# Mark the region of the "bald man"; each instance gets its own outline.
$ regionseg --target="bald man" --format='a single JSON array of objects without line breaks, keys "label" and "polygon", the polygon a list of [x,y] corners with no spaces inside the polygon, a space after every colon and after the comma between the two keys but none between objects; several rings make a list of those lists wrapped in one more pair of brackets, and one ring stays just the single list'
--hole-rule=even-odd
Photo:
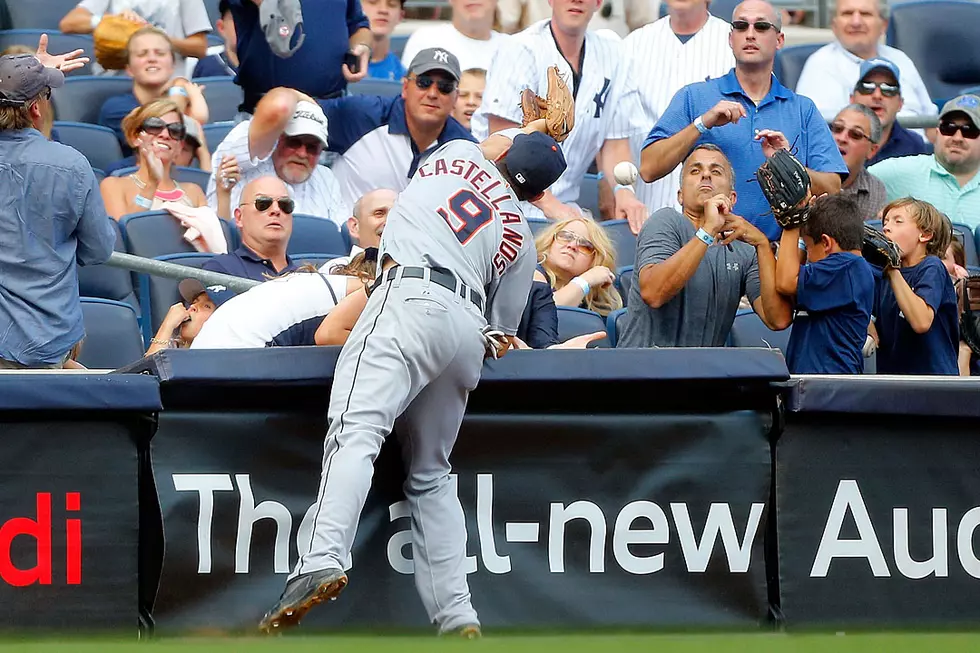
[{"label": "bald man", "polygon": [[381,235],[386,223],[387,217],[396,200],[398,195],[396,191],[382,188],[371,191],[360,197],[355,203],[353,209],[353,214],[346,222],[352,245],[349,255],[335,258],[327,262],[324,268],[329,269],[336,265],[347,265],[354,256],[368,248],[376,248],[380,246]]},{"label": "bald man", "polygon": [[[241,235],[242,245],[232,253],[216,256],[204,265],[204,269],[261,281],[297,269],[286,252],[292,230],[292,218],[294,203],[284,182],[276,176],[269,175],[257,178],[246,185],[241,193],[239,206],[233,207],[235,223]],[[218,303],[234,293],[223,296],[211,296]]]},{"label": "bald man", "polygon": [[778,149],[791,150],[808,169],[813,194],[837,193],[849,172],[827,125],[811,100],[784,87],[772,74],[775,56],[784,43],[780,14],[765,0],[747,0],[735,7],[729,41],[736,63],[727,75],[683,87],[676,94],[646,139],[641,155],[640,174],[645,182],[653,182],[669,174],[697,144],[711,143],[719,147],[735,168],[737,197],[734,213],[742,216],[765,233],[770,241],[778,240],[781,232],[753,175],[759,166]]}]

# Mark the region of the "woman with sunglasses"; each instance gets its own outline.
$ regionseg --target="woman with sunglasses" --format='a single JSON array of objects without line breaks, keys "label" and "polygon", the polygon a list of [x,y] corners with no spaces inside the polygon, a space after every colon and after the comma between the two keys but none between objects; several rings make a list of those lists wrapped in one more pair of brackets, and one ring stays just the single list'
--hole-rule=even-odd
[{"label": "woman with sunglasses", "polygon": [[171,178],[171,168],[185,146],[186,126],[176,104],[169,100],[156,100],[135,109],[124,118],[122,125],[126,138],[136,153],[138,168],[134,173],[124,177],[106,177],[100,186],[107,213],[118,221],[125,215],[159,209],[165,202],[176,202],[191,207],[207,206],[204,190],[194,183],[179,184]]},{"label": "woman with sunglasses", "polygon": [[622,299],[614,286],[616,261],[613,244],[602,228],[589,216],[583,215],[577,218],[562,220],[554,223],[539,233],[535,242],[540,267],[535,273],[535,280],[548,283],[554,291],[555,305],[587,308],[603,316],[623,307]]}]

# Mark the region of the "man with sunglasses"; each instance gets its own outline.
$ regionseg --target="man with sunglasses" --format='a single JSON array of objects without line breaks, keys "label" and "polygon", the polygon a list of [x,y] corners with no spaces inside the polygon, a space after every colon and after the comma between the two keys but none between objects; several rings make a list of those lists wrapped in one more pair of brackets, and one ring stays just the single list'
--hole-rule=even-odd
[{"label": "man with sunglasses", "polygon": [[796,86],[796,92],[812,99],[823,116],[829,120],[848,103],[848,97],[858,81],[864,77],[864,63],[881,57],[895,64],[896,82],[899,68],[903,79],[906,100],[901,115],[936,115],[937,110],[912,60],[900,50],[880,43],[888,27],[888,3],[884,0],[838,0],[831,26],[836,40],[817,50],[807,59]]},{"label": "man with sunglasses", "polygon": [[939,116],[939,125],[934,154],[901,157],[885,160],[870,167],[869,172],[883,181],[889,201],[909,196],[929,203],[956,223],[967,224],[972,230],[980,225],[980,96],[966,94],[956,97],[945,104]]},{"label": "man with sunglasses", "polygon": [[0,257],[0,369],[62,368],[84,333],[76,266],[102,264],[113,251],[115,237],[92,168],[82,154],[70,147],[46,139],[41,132],[52,88],[64,85],[64,72],[83,66],[89,59],[77,57],[82,51],[60,56],[48,55],[44,36],[36,55],[26,54],[0,57],[0,183],[0,231],[3,235]]},{"label": "man with sunglasses", "polygon": [[904,128],[898,123],[897,118],[904,105],[903,91],[900,82],[900,70],[894,63],[884,58],[867,59],[861,66],[859,79],[852,92],[850,101],[868,107],[875,112],[881,122],[882,134],[879,148],[867,165],[872,165],[889,158],[920,154],[931,154],[932,147],[918,133]]},{"label": "man with sunglasses", "polygon": [[887,204],[885,188],[881,181],[869,173],[865,164],[875,153],[881,140],[881,124],[876,114],[866,106],[858,104],[851,104],[841,110],[830,125],[836,143],[850,173],[843,183],[840,194],[852,197],[864,221],[878,219],[878,212]]},{"label": "man with sunglasses", "polygon": [[640,174],[647,183],[663,178],[676,168],[697,143],[709,143],[719,146],[733,166],[736,176],[737,205],[734,210],[763,231],[772,242],[779,239],[781,230],[771,215],[771,209],[754,177],[755,170],[777,149],[789,149],[808,168],[813,194],[836,193],[848,172],[828,127],[811,100],[784,87],[773,74],[774,57],[784,42],[779,13],[765,0],[745,0],[734,9],[729,42],[736,61],[735,68],[723,77],[691,84],[679,90],[648,136],[641,154]]}]

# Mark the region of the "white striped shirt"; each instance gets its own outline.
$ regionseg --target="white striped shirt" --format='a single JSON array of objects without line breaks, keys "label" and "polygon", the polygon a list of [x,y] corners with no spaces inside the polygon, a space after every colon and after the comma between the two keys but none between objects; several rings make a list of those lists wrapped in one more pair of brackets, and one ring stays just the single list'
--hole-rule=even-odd
[{"label": "white striped shirt", "polygon": [[[217,210],[216,178],[224,155],[231,154],[236,157],[242,177],[231,191],[231,204],[232,210],[239,205],[242,191],[249,182],[264,176],[277,176],[272,159],[272,154],[262,159],[254,159],[249,155],[248,132],[251,120],[245,120],[234,127],[216,149],[212,157],[212,174],[208,182],[207,193],[208,204],[212,209]],[[290,195],[296,203],[295,212],[330,219],[340,227],[350,216],[352,207],[344,201],[340,186],[333,172],[323,165],[317,165],[307,181],[300,184],[286,184]]]},{"label": "white striped shirt", "polygon": [[[711,15],[703,27],[685,43],[681,42],[670,27],[670,17],[666,17],[634,31],[624,39],[624,48],[631,59],[645,110],[646,132],[631,139],[631,150],[638,162],[645,137],[667,107],[676,92],[686,85],[725,75],[735,66],[735,60],[729,43],[730,23]],[[658,181],[649,184],[638,178],[634,192],[651,213],[666,206],[681,210],[676,198],[680,180],[680,165],[674,170]]]},{"label": "white striped shirt", "polygon": [[[622,42],[615,36],[589,31],[585,37],[585,53],[576,99],[574,128],[561,146],[568,168],[550,189],[561,202],[574,203],[578,198],[581,181],[606,140],[628,138],[634,134],[645,135],[651,126],[642,122],[643,108],[628,58],[624,55]],[[504,42],[497,51],[489,71],[482,105],[473,118],[473,133],[480,141],[488,136],[488,114],[519,124],[524,120],[520,105],[520,93],[528,87],[544,98],[547,94],[547,69],[556,64],[571,89],[572,85],[572,68],[559,50],[550,29],[550,20],[543,20],[533,25]],[[528,217],[541,216],[540,210],[525,202],[521,205]]]},{"label": "white striped shirt", "polygon": [[191,345],[191,349],[217,349],[260,348],[285,344],[313,344],[312,336],[321,321],[347,293],[348,276],[300,271],[267,281],[231,298],[218,307],[205,323]]}]

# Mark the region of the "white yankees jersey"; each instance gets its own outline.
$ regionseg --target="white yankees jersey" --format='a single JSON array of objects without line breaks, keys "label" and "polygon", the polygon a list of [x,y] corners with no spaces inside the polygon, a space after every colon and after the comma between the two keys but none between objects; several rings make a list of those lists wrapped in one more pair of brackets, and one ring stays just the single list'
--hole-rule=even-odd
[{"label": "white yankees jersey", "polygon": [[[212,156],[212,173],[208,182],[207,193],[208,204],[212,209],[217,210],[216,180],[223,156],[230,154],[235,155],[242,177],[232,190],[231,197],[232,212],[239,204],[243,188],[254,179],[265,176],[276,176],[271,154],[263,159],[254,159],[249,155],[248,140],[248,131],[251,119],[237,124],[219,145]],[[300,184],[286,184],[291,197],[296,203],[295,212],[326,218],[341,226],[351,214],[351,207],[343,199],[341,188],[333,172],[325,166],[317,165],[308,180]]]},{"label": "white yankees jersey", "polygon": [[487,322],[510,336],[516,334],[530,291],[536,258],[532,235],[512,190],[476,143],[454,139],[436,150],[418,170],[389,213],[379,248],[379,261],[383,263],[387,255],[403,266],[449,269],[463,284],[485,296]]},{"label": "white yankees jersey", "polygon": [[[646,137],[677,91],[686,85],[725,75],[734,67],[735,61],[728,39],[731,28],[730,23],[711,15],[704,26],[684,44],[671,29],[669,16],[634,31],[624,39],[624,47],[631,60],[645,110],[645,130],[631,138],[631,150],[635,159],[639,161],[641,148]],[[665,206],[681,210],[676,198],[680,180],[680,165],[675,170],[651,185],[638,178],[635,187],[636,194],[651,213]]]},{"label": "white yankees jersey", "polygon": [[[573,130],[561,145],[568,168],[550,189],[561,202],[573,203],[578,199],[580,182],[606,140],[628,138],[635,133],[645,135],[651,126],[642,122],[643,108],[628,58],[624,54],[622,41],[592,31],[586,32],[581,77],[577,89],[573,88],[571,67],[559,50],[550,29],[550,20],[543,20],[515,35],[501,45],[488,72],[487,83],[482,105],[473,118],[473,133],[481,140],[486,138],[488,131],[488,114],[519,124],[523,121],[519,95],[527,87],[543,97],[547,95],[547,68],[556,64],[575,95],[575,122]],[[528,217],[541,215],[539,210],[526,202],[521,205]]]}]

